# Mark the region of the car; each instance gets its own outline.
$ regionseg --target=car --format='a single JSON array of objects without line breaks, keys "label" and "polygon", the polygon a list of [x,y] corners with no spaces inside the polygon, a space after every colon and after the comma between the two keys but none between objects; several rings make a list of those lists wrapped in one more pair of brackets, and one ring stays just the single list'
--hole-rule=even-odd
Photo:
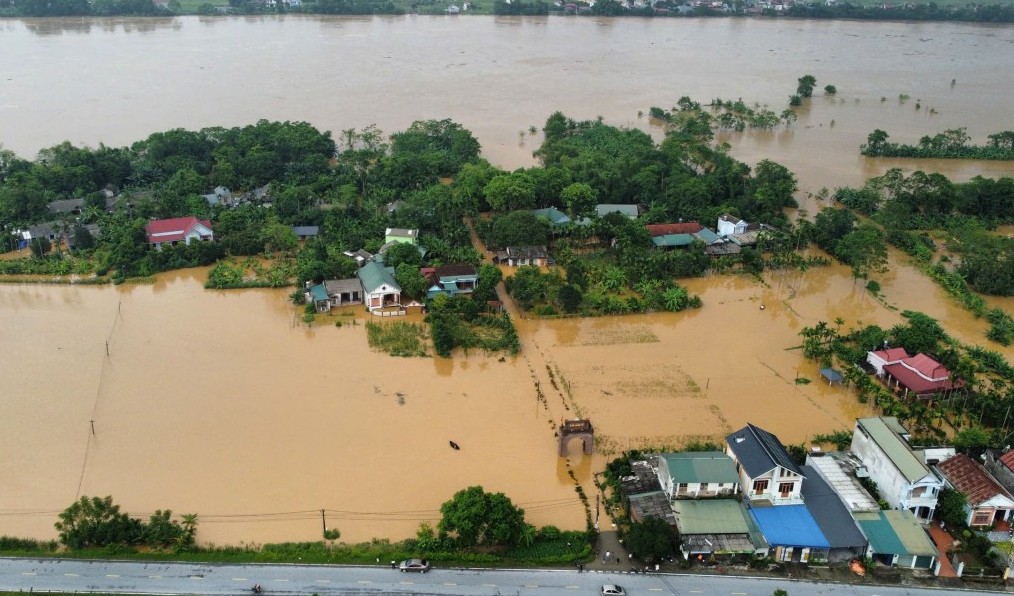
[{"label": "car", "polygon": [[399,570],[402,572],[416,572],[425,573],[431,569],[431,565],[429,561],[425,559],[410,559],[402,561],[399,565]]},{"label": "car", "polygon": [[602,585],[600,594],[603,596],[626,596],[626,592],[621,586],[617,585],[609,584],[605,584],[607,585]]}]

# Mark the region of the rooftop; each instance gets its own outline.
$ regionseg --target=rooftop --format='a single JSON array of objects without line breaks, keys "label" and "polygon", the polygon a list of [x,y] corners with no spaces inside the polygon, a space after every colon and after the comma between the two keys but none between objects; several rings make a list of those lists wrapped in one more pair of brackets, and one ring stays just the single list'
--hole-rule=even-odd
[{"label": "rooftop", "polygon": [[674,234],[693,234],[702,230],[701,224],[695,221],[687,222],[663,224],[649,224],[644,226],[652,237]]},{"label": "rooftop", "polygon": [[629,504],[631,516],[641,520],[651,518],[662,519],[671,526],[676,526],[676,517],[667,497],[664,492],[658,491],[657,492],[645,493],[634,495],[629,498]]},{"label": "rooftop", "polygon": [[631,467],[632,471],[631,475],[620,478],[621,493],[628,498],[636,495],[657,492],[661,492],[661,486],[658,480],[656,472],[648,462],[644,461],[634,461]]},{"label": "rooftop", "polygon": [[392,269],[384,267],[376,262],[371,260],[357,271],[357,276],[360,281],[365,292],[369,293],[374,291],[385,283],[395,291],[400,291],[400,287],[396,282],[394,278]]},{"label": "rooftop", "polygon": [[938,464],[937,468],[954,488],[965,495],[970,506],[975,507],[998,495],[1011,499],[1014,497],[1005,489],[979,464],[964,454],[958,454]]},{"label": "rooftop", "polygon": [[887,510],[869,513],[856,513],[855,518],[869,541],[874,553],[883,554],[895,554],[911,556],[939,556],[936,546],[914,515],[909,510]]},{"label": "rooftop", "polygon": [[929,469],[912,451],[907,441],[901,437],[899,432],[902,428],[896,417],[877,417],[857,419],[857,426],[861,426],[872,441],[876,443],[895,466],[909,482],[916,482],[932,473]]},{"label": "rooftop", "polygon": [[801,492],[805,506],[832,548],[866,547],[867,541],[857,526],[849,510],[829,484],[824,481],[817,472],[806,465],[801,468],[808,479],[802,484]]},{"label": "rooftop", "polygon": [[571,222],[571,218],[565,213],[554,207],[550,207],[546,208],[533,210],[532,213],[538,217],[544,217],[550,220],[553,225],[564,225]]},{"label": "rooftop", "polygon": [[659,456],[660,464],[664,461],[674,482],[681,483],[726,483],[735,484],[739,482],[739,477],[732,459],[723,452],[714,451],[710,452],[688,452],[663,454]]},{"label": "rooftop", "polygon": [[677,525],[681,534],[749,534],[749,526],[742,507],[739,501],[734,499],[716,499],[684,500],[672,501],[672,508],[675,512]]},{"label": "rooftop", "polygon": [[750,512],[768,543],[773,546],[810,547],[815,548],[829,548],[830,544],[825,536],[805,505],[780,505],[776,506],[751,508]]},{"label": "rooftop", "polygon": [[[852,512],[873,511],[879,511],[879,506],[875,500],[860,484],[854,473],[856,468],[862,464],[841,453],[830,453],[817,457],[808,457],[807,466],[815,471],[837,494],[840,499]],[[812,479],[809,475],[803,487]]]},{"label": "rooftop", "polygon": [[780,466],[802,476],[800,469],[776,436],[751,424],[727,436],[726,441],[738,461],[746,470],[750,477],[757,477],[774,468]]}]

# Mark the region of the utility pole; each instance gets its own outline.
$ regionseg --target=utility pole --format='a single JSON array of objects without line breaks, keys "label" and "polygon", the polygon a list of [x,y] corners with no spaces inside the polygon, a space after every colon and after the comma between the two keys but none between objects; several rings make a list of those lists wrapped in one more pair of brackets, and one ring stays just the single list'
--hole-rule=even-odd
[{"label": "utility pole", "polygon": [[90,421],[91,427],[91,432],[93,436],[95,435],[95,431],[94,420],[92,420]]},{"label": "utility pole", "polygon": [[323,534],[326,535],[327,531],[326,525],[325,510],[321,508],[322,524]]}]

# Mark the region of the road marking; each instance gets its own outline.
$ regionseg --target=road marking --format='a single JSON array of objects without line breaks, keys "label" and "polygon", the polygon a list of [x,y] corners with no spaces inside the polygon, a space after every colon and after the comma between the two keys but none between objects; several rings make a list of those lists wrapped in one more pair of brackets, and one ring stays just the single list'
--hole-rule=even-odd
[{"label": "road marking", "polygon": [[398,582],[402,585],[413,585],[414,583],[415,582],[407,581],[400,581],[402,582]]},{"label": "road marking", "polygon": [[160,575],[151,575],[147,577],[151,579],[162,579],[162,576]]},{"label": "road marking", "polygon": [[201,576],[190,576],[189,575],[190,579],[197,580],[202,580],[205,578]]},{"label": "road marking", "polygon": [[649,591],[657,591],[659,592],[664,591],[660,588],[649,588]]},{"label": "road marking", "polygon": [[526,588],[536,588],[540,587],[537,585],[533,585],[527,584],[523,586]]},{"label": "road marking", "polygon": [[79,577],[79,574],[73,573],[65,573],[64,576],[69,577]]},{"label": "road marking", "polygon": [[743,592],[731,592],[732,596],[747,596],[747,593]]},{"label": "road marking", "polygon": [[569,585],[564,587],[567,589],[579,589],[579,586],[573,585]]},{"label": "road marking", "polygon": [[358,580],[357,583],[362,584],[369,584],[372,582],[368,580]]},{"label": "road marking", "polygon": [[237,578],[235,577],[231,579],[234,581],[248,581],[247,578]]},{"label": "road marking", "polygon": [[442,585],[449,586],[455,586],[458,584],[454,583],[446,582]]},{"label": "road marking", "polygon": [[119,578],[120,576],[121,575],[111,574],[106,574],[106,576],[104,577],[111,578]]},{"label": "road marking", "polygon": [[276,579],[273,581],[280,582],[287,582],[291,580],[287,579],[281,578],[283,579]]},{"label": "road marking", "polygon": [[318,579],[320,580],[315,580],[317,584],[318,583],[331,583],[331,580],[323,579]]},{"label": "road marking", "polygon": [[495,584],[483,584],[484,587],[497,587],[497,585]]},{"label": "road marking", "polygon": [[38,574],[35,572],[23,572],[20,574],[27,576],[34,576]]}]

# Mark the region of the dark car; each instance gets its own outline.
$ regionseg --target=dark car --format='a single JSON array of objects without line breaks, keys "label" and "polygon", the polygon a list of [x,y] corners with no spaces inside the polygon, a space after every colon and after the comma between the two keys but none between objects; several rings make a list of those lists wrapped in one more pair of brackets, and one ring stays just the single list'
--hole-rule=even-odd
[{"label": "dark car", "polygon": [[416,572],[425,573],[431,569],[431,565],[429,561],[424,559],[410,559],[402,561],[399,565],[400,572]]}]

